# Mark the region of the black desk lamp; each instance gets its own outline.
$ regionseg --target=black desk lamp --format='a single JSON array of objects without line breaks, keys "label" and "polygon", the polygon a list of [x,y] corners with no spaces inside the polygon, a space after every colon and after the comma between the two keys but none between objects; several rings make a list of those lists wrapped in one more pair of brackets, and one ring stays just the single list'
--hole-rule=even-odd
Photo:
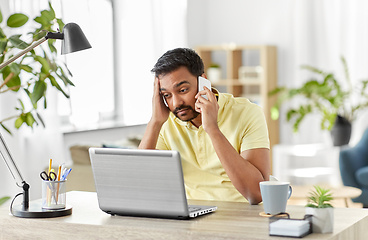
[{"label": "black desk lamp", "polygon": [[61,54],[66,54],[86,49],[91,48],[91,46],[88,41],[81,29],[77,24],[73,23],[69,23],[65,25],[62,33],[58,32],[48,32],[46,36],[33,43],[33,44],[16,54],[12,57],[0,65],[0,70],[21,56],[27,53],[36,47],[44,42],[48,39],[58,39],[63,40],[61,50]]},{"label": "black desk lamp", "polygon": [[[42,209],[41,204],[37,204],[29,205],[29,185],[23,178],[17,166],[12,157],[3,137],[0,132],[0,156],[5,162],[15,181],[17,186],[23,189],[23,193],[17,195],[13,200],[19,195],[23,194],[23,204],[13,207],[11,203],[11,212],[15,217],[34,218],[39,218],[56,217],[70,215],[72,212],[72,207],[67,204],[65,209],[49,210]],[[69,23],[64,26],[63,33],[57,32],[48,32],[46,36],[35,42],[31,45],[18,53],[0,65],[0,70],[21,56],[27,53],[48,39],[58,39],[63,40],[61,54],[66,54],[90,48],[92,48],[85,36],[80,27],[74,23]]]}]

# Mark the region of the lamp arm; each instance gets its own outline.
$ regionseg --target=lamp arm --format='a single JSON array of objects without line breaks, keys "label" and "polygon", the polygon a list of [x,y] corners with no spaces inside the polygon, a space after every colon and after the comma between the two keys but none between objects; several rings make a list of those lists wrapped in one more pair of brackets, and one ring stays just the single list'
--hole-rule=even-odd
[{"label": "lamp arm", "polygon": [[23,50],[16,54],[12,57],[6,61],[4,63],[0,64],[0,69],[4,68],[5,67],[14,61],[18,58],[27,53],[33,49],[47,40],[47,38],[45,37],[43,37],[29,46]]}]

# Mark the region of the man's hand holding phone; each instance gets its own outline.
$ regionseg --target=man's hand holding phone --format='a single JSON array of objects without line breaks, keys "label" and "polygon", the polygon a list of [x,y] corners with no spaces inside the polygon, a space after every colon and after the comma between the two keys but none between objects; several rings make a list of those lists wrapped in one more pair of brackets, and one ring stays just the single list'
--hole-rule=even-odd
[{"label": "man's hand holding phone", "polygon": [[204,129],[207,133],[213,129],[218,129],[217,120],[217,118],[219,107],[215,94],[211,91],[211,86],[210,82],[206,79],[199,77],[198,80],[198,89],[199,91],[196,96],[195,96],[197,100],[195,104],[195,110],[201,114],[202,121],[202,125]]},{"label": "man's hand holding phone", "polygon": [[170,111],[169,109],[164,102],[164,100],[162,95],[160,92],[160,83],[158,78],[156,76],[154,83],[154,92],[152,102],[152,120],[155,122],[159,124],[162,124],[168,119]]}]

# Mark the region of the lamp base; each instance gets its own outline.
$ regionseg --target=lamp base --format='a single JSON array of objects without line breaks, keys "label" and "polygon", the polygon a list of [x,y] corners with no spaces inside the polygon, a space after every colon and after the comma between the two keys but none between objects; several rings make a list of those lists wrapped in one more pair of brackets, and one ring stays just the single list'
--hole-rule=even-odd
[{"label": "lamp base", "polygon": [[23,210],[23,205],[17,205],[13,207],[11,212],[13,216],[24,218],[47,218],[60,217],[70,215],[72,214],[72,206],[68,205],[63,209],[51,210],[43,209],[41,203],[35,202],[30,202],[29,209],[27,210]]}]

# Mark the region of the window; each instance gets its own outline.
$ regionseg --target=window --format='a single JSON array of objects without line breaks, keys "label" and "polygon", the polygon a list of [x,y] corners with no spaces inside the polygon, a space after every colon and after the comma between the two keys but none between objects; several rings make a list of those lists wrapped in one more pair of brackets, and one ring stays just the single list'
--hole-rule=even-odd
[{"label": "window", "polygon": [[[62,95],[58,96],[57,107],[58,113],[66,122],[70,122],[77,126],[85,127],[89,124],[96,123],[106,120],[120,120],[126,125],[147,123],[151,116],[151,102],[154,76],[150,71],[159,57],[165,52],[176,47],[187,47],[186,18],[187,0],[147,0],[133,1],[111,0],[51,0],[52,5],[58,17],[63,19],[64,23],[74,22],[79,25],[92,45],[92,49],[61,56],[67,64],[73,75],[71,79],[76,86],[69,89],[71,99],[67,99]],[[40,13],[40,10],[48,8],[48,0],[10,0],[11,12],[22,12],[33,18]],[[114,72],[114,63],[116,67]]]}]

